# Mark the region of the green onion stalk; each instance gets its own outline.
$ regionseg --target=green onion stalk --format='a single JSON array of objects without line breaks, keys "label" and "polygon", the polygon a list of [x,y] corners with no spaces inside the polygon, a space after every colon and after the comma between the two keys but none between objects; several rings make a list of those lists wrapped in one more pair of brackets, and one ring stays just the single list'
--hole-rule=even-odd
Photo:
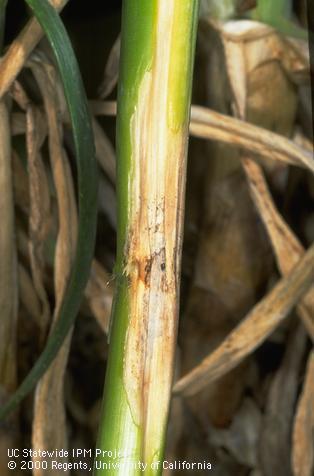
[{"label": "green onion stalk", "polygon": [[116,290],[113,308],[108,363],[100,428],[94,470],[94,475],[161,475],[170,398],[172,386],[178,316],[180,264],[181,258],[188,133],[193,65],[198,12],[198,0],[125,0],[123,6],[121,51],[117,122],[117,181],[118,215],[117,252],[115,269]]}]

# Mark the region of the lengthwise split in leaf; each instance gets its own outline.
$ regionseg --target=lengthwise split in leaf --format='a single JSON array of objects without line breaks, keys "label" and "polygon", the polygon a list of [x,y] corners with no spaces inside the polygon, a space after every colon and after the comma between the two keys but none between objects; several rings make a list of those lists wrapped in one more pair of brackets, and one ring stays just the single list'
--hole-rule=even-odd
[{"label": "lengthwise split in leaf", "polygon": [[133,467],[138,460],[147,465],[144,474],[161,474],[162,468],[158,461],[162,460],[172,380],[177,326],[186,160],[192,72],[198,5],[197,0],[125,0],[123,12],[117,129],[118,244],[116,267],[117,287],[115,299],[103,414],[98,446],[108,451],[118,448],[123,456],[119,459],[120,467],[109,468],[110,458],[103,458],[95,462],[95,475],[113,474],[134,475],[140,472]]},{"label": "lengthwise split in leaf", "polygon": [[60,19],[53,7],[45,0],[26,0],[44,30],[53,49],[58,64],[72,123],[74,139],[77,157],[79,208],[79,217],[77,246],[69,283],[60,309],[59,318],[43,352],[30,372],[11,399],[1,408],[0,419],[2,419],[17,406],[20,401],[27,395],[45,372],[57,354],[73,323],[78,311],[85,286],[89,275],[94,249],[97,209],[97,170],[91,125],[87,102],[79,70],[68,36]]}]

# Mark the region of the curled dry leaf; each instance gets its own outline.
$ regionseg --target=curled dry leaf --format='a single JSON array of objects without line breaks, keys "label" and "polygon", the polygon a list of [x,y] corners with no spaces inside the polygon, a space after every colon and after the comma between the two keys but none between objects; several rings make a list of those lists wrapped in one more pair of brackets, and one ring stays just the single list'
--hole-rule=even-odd
[{"label": "curled dry leaf", "polygon": [[313,156],[309,151],[303,149],[291,141],[280,135],[269,131],[261,127],[256,126],[242,120],[232,118],[198,106],[193,106],[191,112],[191,116],[192,122],[189,129],[194,136],[217,140],[223,142],[232,144],[262,156],[288,164],[306,168],[314,173]]},{"label": "curled dry leaf", "polygon": [[[17,360],[16,351],[17,307],[17,270],[15,237],[13,185],[12,175],[11,152],[11,140],[9,114],[7,107],[4,101],[0,101],[0,188],[1,192],[0,207],[1,224],[0,243],[0,307],[1,311],[0,328],[0,402],[4,402],[14,390],[16,385]],[[10,471],[7,466],[7,448],[12,448],[16,447],[16,433],[15,418],[11,417],[9,421],[11,428],[9,432],[4,428],[0,427],[0,473],[4,475],[9,475]]]},{"label": "curled dry leaf", "polygon": [[[270,195],[266,181],[262,172],[259,166],[249,159],[243,159],[243,163],[250,186],[251,195],[263,221],[270,238],[274,251],[279,269],[282,275],[286,276],[301,258],[304,253],[303,247],[278,212]],[[314,341],[314,286],[312,286],[302,299],[297,307],[298,313],[302,319],[313,341]]]},{"label": "curled dry leaf", "polygon": [[37,131],[40,130],[39,122],[40,118],[33,107],[29,106],[27,109],[27,131],[26,135],[27,143],[28,163],[30,202],[29,229],[29,246],[31,267],[34,284],[42,305],[42,322],[41,326],[43,339],[47,331],[48,324],[50,319],[50,307],[47,294],[44,283],[45,264],[44,259],[44,244],[48,236],[51,226],[50,198],[49,193],[49,186],[45,166],[43,162],[40,150],[42,143]]},{"label": "curled dry leaf", "polygon": [[[297,100],[297,93],[294,83],[294,75],[298,75],[302,70],[305,81],[309,71],[309,64],[293,52],[293,48],[287,49],[283,39],[272,29],[259,23],[248,21],[230,22],[222,26],[220,30],[223,41],[228,75],[234,99],[234,111],[237,116],[264,128],[272,130],[282,135],[291,136],[296,114]],[[271,172],[283,175],[285,171],[284,167],[274,169],[274,164],[268,160],[263,159],[263,165]],[[312,171],[313,160],[310,153],[308,162]],[[280,107],[274,108],[274,104],[280,104]],[[250,172],[246,171],[248,177]]]},{"label": "curled dry leaf", "polygon": [[[38,148],[40,148],[45,140],[47,135],[47,124],[43,112],[31,102],[25,90],[20,82],[16,80],[11,87],[10,94],[14,100],[24,112],[22,113],[15,113],[11,115],[11,122],[14,128],[11,132],[13,134],[27,134],[29,129],[31,129],[32,135],[30,135],[35,137],[31,139],[31,142],[38,143]],[[29,111],[33,117],[28,118]],[[33,131],[36,125],[36,132]],[[32,127],[27,123],[31,123]]]},{"label": "curled dry leaf", "polygon": [[257,348],[289,314],[295,305],[312,284],[314,277],[314,245],[312,245],[288,276],[280,280],[275,286],[252,310],[246,317],[230,334],[217,349],[208,356],[195,368],[174,385],[174,394],[181,393],[185,395],[192,395],[200,391],[212,382],[216,380],[240,363],[243,359]]},{"label": "curled dry leaf", "polygon": [[[244,61],[237,58],[232,65],[243,63],[244,70],[239,73],[242,75],[243,71],[249,74],[259,66],[264,63],[278,61],[289,77],[297,83],[301,80],[306,81],[309,73],[309,56],[308,45],[306,41],[290,39],[285,39],[270,26],[255,21],[247,20],[241,21],[232,21],[222,24],[216,23],[215,26],[220,33],[228,49],[230,53],[226,59],[227,63],[232,57],[236,57],[237,53],[243,57],[243,50],[245,50],[245,57]],[[236,89],[236,75],[235,68],[232,67],[232,73],[234,80],[234,86]],[[235,96],[238,101],[243,95],[238,92]],[[242,80],[238,87],[243,88],[243,85]],[[242,90],[246,96],[244,88]],[[288,43],[290,47],[286,47]]]},{"label": "curled dry leaf", "polygon": [[[54,85],[59,79],[53,66],[45,61],[42,55],[34,58],[30,66],[40,89],[44,102],[48,125],[49,135],[49,150],[54,183],[57,195],[59,224],[55,258],[55,306],[53,320],[53,324],[55,323],[67,284],[75,251],[77,230],[77,215],[74,188],[70,167],[62,141],[62,131],[58,120],[59,114],[58,102],[54,92]],[[33,427],[33,447],[48,450],[55,448],[67,448],[67,440],[63,388],[64,376],[72,334],[69,334],[58,355],[36,388]],[[38,476],[43,474],[43,469],[36,469],[35,472]]]},{"label": "curled dry leaf", "polygon": [[47,131],[46,122],[37,108],[32,105],[21,85],[16,81],[12,91],[12,95],[22,109],[26,111],[26,141],[28,172],[29,186],[29,250],[31,271],[35,289],[40,300],[42,309],[40,319],[38,323],[41,333],[41,341],[45,339],[50,319],[50,307],[47,294],[44,283],[45,264],[44,259],[44,245],[49,233],[51,226],[51,222],[49,186],[45,166],[43,162],[40,150],[46,137]]},{"label": "curled dry leaf", "polygon": [[294,476],[310,476],[313,474],[314,466],[314,353],[312,349],[309,355],[303,389],[298,403],[293,431],[292,463],[293,473]]}]

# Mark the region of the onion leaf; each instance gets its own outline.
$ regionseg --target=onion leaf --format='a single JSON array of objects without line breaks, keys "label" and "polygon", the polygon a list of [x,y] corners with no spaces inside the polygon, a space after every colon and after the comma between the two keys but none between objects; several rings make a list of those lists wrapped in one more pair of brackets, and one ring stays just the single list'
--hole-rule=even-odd
[{"label": "onion leaf", "polygon": [[79,226],[76,253],[68,285],[60,311],[59,317],[42,353],[29,373],[16,391],[0,411],[0,420],[5,418],[33,388],[46,371],[57,354],[69,331],[77,315],[84,289],[88,279],[94,250],[97,216],[97,168],[91,122],[85,93],[78,65],[69,39],[60,17],[47,0],[25,0],[46,34],[55,56],[62,81],[71,119],[76,153],[78,178],[79,214]]}]

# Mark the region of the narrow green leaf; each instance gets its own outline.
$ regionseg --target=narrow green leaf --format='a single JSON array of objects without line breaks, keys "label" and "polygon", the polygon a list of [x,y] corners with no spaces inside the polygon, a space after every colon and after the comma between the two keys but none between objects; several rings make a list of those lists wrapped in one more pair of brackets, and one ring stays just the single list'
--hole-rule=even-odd
[{"label": "narrow green leaf", "polygon": [[29,6],[45,32],[54,52],[62,80],[71,118],[77,159],[79,207],[79,228],[76,254],[70,279],[58,320],[43,352],[28,375],[12,397],[0,410],[0,420],[13,410],[19,403],[33,388],[45,372],[57,354],[73,323],[78,312],[82,296],[89,274],[91,262],[93,256],[96,230],[97,208],[97,169],[92,131],[87,102],[79,69],[66,31],[57,13],[47,0],[25,0]]}]

